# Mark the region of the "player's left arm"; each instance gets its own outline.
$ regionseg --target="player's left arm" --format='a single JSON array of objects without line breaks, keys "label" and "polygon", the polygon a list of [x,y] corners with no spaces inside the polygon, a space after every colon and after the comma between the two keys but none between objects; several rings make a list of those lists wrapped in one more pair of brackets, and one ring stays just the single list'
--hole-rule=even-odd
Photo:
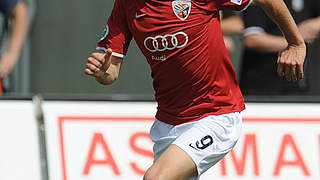
[{"label": "player's left arm", "polygon": [[305,59],[306,53],[306,46],[297,26],[288,9],[285,4],[282,0],[254,0],[254,3],[260,6],[271,19],[278,25],[285,37],[288,43],[288,47],[284,50],[279,53],[278,60],[278,67],[277,71],[280,76],[285,76],[288,81],[295,81],[299,78],[297,78],[296,70],[298,71],[300,79],[303,79],[304,75],[303,68],[303,64]]}]

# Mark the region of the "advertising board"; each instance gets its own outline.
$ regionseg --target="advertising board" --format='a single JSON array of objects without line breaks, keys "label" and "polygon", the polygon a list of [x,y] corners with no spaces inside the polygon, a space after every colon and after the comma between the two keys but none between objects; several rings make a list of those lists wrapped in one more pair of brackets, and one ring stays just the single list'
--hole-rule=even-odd
[{"label": "advertising board", "polygon": [[[153,122],[156,109],[156,103],[118,102],[45,102],[44,108],[46,123],[48,156],[49,160],[49,171],[50,179],[61,180],[96,180],[100,179],[127,180],[141,179],[145,171],[152,163],[152,143],[147,133]],[[201,180],[218,179],[249,179],[268,180],[272,179],[283,180],[291,179],[295,180],[315,180],[320,178],[320,105],[316,104],[260,104],[248,103],[247,108],[243,113],[243,135],[232,152],[228,154],[225,158],[202,176]]]}]

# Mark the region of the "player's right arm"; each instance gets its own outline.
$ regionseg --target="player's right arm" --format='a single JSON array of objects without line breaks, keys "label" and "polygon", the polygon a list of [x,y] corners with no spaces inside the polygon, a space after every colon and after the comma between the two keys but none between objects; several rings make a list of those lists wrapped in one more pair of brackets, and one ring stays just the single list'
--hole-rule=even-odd
[{"label": "player's right arm", "polygon": [[117,80],[119,76],[120,71],[123,58],[112,56],[112,51],[113,50],[109,49],[104,53],[93,53],[88,57],[88,61],[86,65],[85,72],[88,75],[95,77],[96,80],[100,83],[104,85],[108,85],[111,84]]},{"label": "player's right arm", "polygon": [[116,81],[119,76],[121,66],[123,59],[126,55],[130,42],[132,38],[132,35],[128,27],[126,15],[126,11],[123,11],[125,4],[125,0],[115,0],[113,9],[109,17],[102,37],[98,42],[96,49],[104,53],[93,53],[88,57],[86,66],[85,71],[86,74],[94,77],[100,83],[106,85],[111,84]]}]

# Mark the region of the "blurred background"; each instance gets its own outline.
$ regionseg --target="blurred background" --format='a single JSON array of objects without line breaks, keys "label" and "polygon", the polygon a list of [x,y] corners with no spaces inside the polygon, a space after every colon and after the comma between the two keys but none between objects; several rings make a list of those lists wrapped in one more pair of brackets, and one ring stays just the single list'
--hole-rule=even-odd
[{"label": "blurred background", "polygon": [[89,1],[44,1],[28,0],[34,14],[26,46],[19,62],[12,74],[13,84],[9,92],[15,95],[24,95],[41,93],[44,94],[96,94],[117,94],[140,95],[145,95],[149,98],[153,98],[153,92],[149,68],[144,58],[133,41],[128,56],[123,66],[120,79],[112,86],[105,87],[95,82],[94,78],[89,77],[84,74],[84,68],[89,54],[95,51],[96,43],[103,31],[109,14],[113,5],[113,1],[97,0],[93,2]]},{"label": "blurred background", "polygon": [[[25,0],[30,14],[30,28],[23,51],[17,64],[10,76],[10,85],[6,96],[41,94],[54,94],[65,95],[84,94],[93,95],[120,94],[144,96],[149,99],[153,99],[152,81],[148,64],[134,42],[132,41],[127,57],[124,62],[119,81],[110,86],[102,86],[95,82],[92,78],[85,75],[83,71],[86,63],[86,59],[91,52],[94,52],[96,44],[102,33],[108,16],[113,6],[113,1],[110,0],[80,1],[71,0],[66,2],[58,0],[54,1],[49,1]],[[285,93],[272,95],[282,95],[315,96],[320,95],[320,72],[318,69],[320,66],[319,58],[320,52],[319,50],[320,42],[318,38],[309,46],[308,59],[308,68],[307,73],[308,89],[299,94]],[[244,46],[243,48],[242,33],[235,35],[231,34],[234,43],[234,47],[231,54],[232,61],[235,67],[239,79],[241,74]],[[274,96],[271,98],[280,98]],[[301,97],[302,100],[306,99]]]}]

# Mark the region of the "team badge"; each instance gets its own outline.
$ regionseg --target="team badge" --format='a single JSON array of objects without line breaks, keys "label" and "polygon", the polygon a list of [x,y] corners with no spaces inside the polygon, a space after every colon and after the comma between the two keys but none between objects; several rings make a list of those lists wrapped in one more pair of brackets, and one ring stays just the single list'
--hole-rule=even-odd
[{"label": "team badge", "polygon": [[231,2],[235,4],[240,5],[242,4],[242,0],[231,0]]},{"label": "team badge", "polygon": [[172,7],[175,14],[180,20],[183,20],[187,19],[191,11],[191,0],[174,0],[172,3]]},{"label": "team badge", "polygon": [[100,40],[104,40],[103,39],[107,37],[105,36],[107,36],[109,32],[109,28],[108,25],[106,25],[104,30],[101,36]]}]

